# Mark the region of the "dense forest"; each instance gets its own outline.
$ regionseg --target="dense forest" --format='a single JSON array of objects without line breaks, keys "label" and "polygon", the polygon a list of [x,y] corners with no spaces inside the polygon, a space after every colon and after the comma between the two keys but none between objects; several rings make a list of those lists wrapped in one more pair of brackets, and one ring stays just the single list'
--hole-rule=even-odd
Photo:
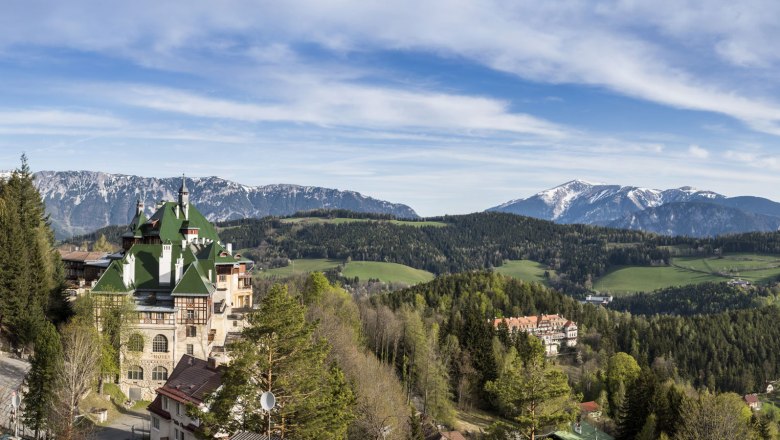
[{"label": "dense forest", "polygon": [[[411,226],[383,221],[303,224],[283,221],[279,218],[243,219],[218,224],[222,241],[234,243],[234,249],[246,249],[245,253],[264,267],[274,266],[288,259],[309,258],[328,258],[345,260],[394,262],[429,271],[437,275],[498,267],[506,260],[526,259],[541,262],[558,275],[551,280],[551,284],[575,296],[585,294],[594,280],[614,268],[625,265],[640,266],[668,265],[673,255],[713,256],[723,252],[780,253],[780,233],[753,233],[704,239],[660,236],[639,231],[621,230],[583,225],[561,225],[546,221],[504,213],[489,212],[464,215],[436,217],[423,220],[443,222],[446,226]],[[297,217],[347,218],[385,220],[391,216],[336,211],[319,210],[295,214]],[[122,227],[110,226],[87,235],[75,237],[67,241],[76,244],[93,241],[104,234],[110,242],[119,244]]]},{"label": "dense forest", "polygon": [[[475,272],[442,277],[430,282],[375,298],[396,310],[404,304],[425,305],[426,314],[440,321],[441,339],[451,334],[464,341],[472,341],[469,345],[477,350],[489,350],[493,333],[487,321],[494,317],[558,313],[578,323],[583,344],[591,349],[594,357],[600,352],[608,355],[618,352],[630,353],[642,365],[649,365],[660,358],[672,361],[681,376],[697,387],[706,387],[714,391],[754,392],[767,380],[775,380],[779,374],[780,350],[780,308],[773,305],[692,316],[655,315],[651,316],[634,315],[582,304],[570,297],[536,284],[531,284],[486,272]],[[480,364],[478,369],[484,377],[492,377],[491,364]],[[474,352],[472,359],[488,359],[487,354]],[[483,340],[473,341],[479,334],[484,334]]]},{"label": "dense forest", "polygon": [[745,309],[759,307],[776,303],[778,298],[778,289],[762,286],[745,288],[729,285],[725,283],[717,283],[707,282],[707,283],[662,289],[651,292],[640,292],[632,295],[615,298],[609,305],[612,310],[627,311],[633,314],[651,315],[656,314],[685,315],[710,314],[731,310]]}]

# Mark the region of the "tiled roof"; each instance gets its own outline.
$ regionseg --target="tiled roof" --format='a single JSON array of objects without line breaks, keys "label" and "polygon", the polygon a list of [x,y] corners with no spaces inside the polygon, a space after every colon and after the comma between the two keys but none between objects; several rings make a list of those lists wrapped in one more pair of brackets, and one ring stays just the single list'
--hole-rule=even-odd
[{"label": "tiled roof", "polygon": [[68,252],[60,251],[62,261],[73,261],[82,262],[99,260],[107,258],[108,253],[104,252],[98,252],[76,251],[72,251]]},{"label": "tiled roof", "polygon": [[518,317],[502,318],[494,319],[493,325],[496,327],[504,320],[510,328],[515,327],[537,327],[541,324],[548,322],[559,321],[571,322],[556,314],[551,315],[529,316]]},{"label": "tiled roof", "polygon": [[176,211],[178,206],[178,202],[165,202],[149,219],[141,228],[144,236],[151,235],[160,237],[161,241],[165,241],[178,242],[185,238],[180,231],[183,225],[189,226],[193,228],[198,228],[198,233],[200,238],[206,238],[215,241],[220,241],[215,228],[192,204],[188,204],[188,218],[184,219],[184,214],[179,210],[178,217]]},{"label": "tiled roof", "polygon": [[581,410],[584,412],[589,412],[587,413],[595,412],[599,411],[599,405],[594,401],[589,401],[587,402],[582,402],[580,405]]},{"label": "tiled roof", "polygon": [[759,400],[756,394],[748,394],[744,396],[744,398],[745,402],[749,404],[754,404],[759,402]]},{"label": "tiled roof", "polygon": [[125,287],[122,276],[122,264],[120,260],[114,260],[104,272],[92,290],[95,292],[112,293],[128,293],[132,288]]},{"label": "tiled roof", "polygon": [[181,280],[176,285],[172,292],[173,295],[184,295],[188,294],[207,295],[214,291],[213,285],[198,271],[198,264],[191,264],[184,273]]},{"label": "tiled roof", "polygon": [[[228,439],[231,440],[268,440],[268,435],[264,434],[253,432],[242,431],[235,434]],[[279,437],[272,435],[271,440],[277,440]]]},{"label": "tiled roof", "polygon": [[185,402],[201,403],[206,396],[218,388],[221,382],[221,378],[224,372],[223,368],[219,367],[215,369],[210,367],[208,361],[196,358],[190,355],[183,355],[164,385],[157,390],[158,394],[164,394],[174,399]]}]

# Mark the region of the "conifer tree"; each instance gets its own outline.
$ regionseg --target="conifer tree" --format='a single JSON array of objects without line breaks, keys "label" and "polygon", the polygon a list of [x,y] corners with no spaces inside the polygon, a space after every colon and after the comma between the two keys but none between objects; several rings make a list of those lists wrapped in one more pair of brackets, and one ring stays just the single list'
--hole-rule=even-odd
[{"label": "conifer tree", "polygon": [[55,327],[49,321],[44,321],[37,333],[34,345],[35,351],[30,361],[30,369],[26,380],[28,388],[23,398],[23,419],[26,426],[35,432],[35,438],[39,438],[41,431],[49,428],[51,410],[56,398],[57,377],[62,365],[62,349],[60,339]]},{"label": "conifer tree", "polygon": [[543,428],[560,426],[575,420],[577,407],[576,400],[569,386],[564,372],[547,364],[541,343],[537,338],[529,338],[529,344],[539,346],[529,351],[531,355],[526,358],[519,356],[501,373],[496,381],[491,381],[486,384],[486,390],[495,396],[501,411],[504,415],[511,418],[517,423],[521,436],[533,440]]},{"label": "conifer tree", "polygon": [[306,322],[303,307],[297,300],[288,294],[286,286],[275,285],[263,299],[258,310],[248,316],[249,326],[242,331],[242,339],[230,346],[233,362],[226,368],[221,387],[207,401],[210,411],[196,413],[212,436],[219,431],[232,432],[242,430],[267,433],[269,423],[268,414],[260,406],[260,396],[267,391],[275,393],[277,405],[270,415],[272,434],[283,439],[332,439],[343,438],[351,418],[354,396],[339,369],[335,367],[328,368],[323,364],[329,347],[325,342],[313,339],[314,324]]},{"label": "conifer tree", "polygon": [[40,194],[34,185],[34,177],[30,170],[26,157],[22,155],[20,167],[5,181],[0,184],[0,198],[2,205],[0,212],[0,265],[2,272],[0,279],[0,326],[16,346],[24,346],[35,341],[35,323],[28,320],[31,316],[36,319],[43,314],[60,322],[69,316],[68,303],[61,300],[63,293],[63,274],[58,253],[53,249],[54,239]]}]

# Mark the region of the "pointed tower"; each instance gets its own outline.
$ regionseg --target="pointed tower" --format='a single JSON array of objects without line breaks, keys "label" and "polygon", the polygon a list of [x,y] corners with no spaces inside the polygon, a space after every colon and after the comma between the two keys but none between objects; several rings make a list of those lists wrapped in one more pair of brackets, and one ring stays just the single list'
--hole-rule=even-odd
[{"label": "pointed tower", "polygon": [[189,219],[188,218],[189,194],[186,185],[186,179],[183,173],[182,178],[182,182],[181,186],[179,190],[179,204],[180,210],[183,214],[185,219]]}]

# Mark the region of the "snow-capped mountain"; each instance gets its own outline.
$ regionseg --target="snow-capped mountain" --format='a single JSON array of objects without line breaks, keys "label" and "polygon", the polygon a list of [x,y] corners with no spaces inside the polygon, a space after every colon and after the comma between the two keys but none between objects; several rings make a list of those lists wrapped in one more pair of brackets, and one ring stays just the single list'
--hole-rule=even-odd
[{"label": "snow-capped mountain", "polygon": [[668,235],[683,235],[695,237],[708,237],[727,234],[757,231],[776,231],[780,225],[780,217],[746,212],[738,209],[711,203],[689,202],[685,203],[671,203],[629,214],[622,218],[612,222],[607,226],[624,229],[634,229]]},{"label": "snow-capped mountain", "polygon": [[[159,200],[175,200],[182,178],[155,178],[87,171],[42,171],[35,174],[35,182],[43,198],[56,235],[61,237],[88,232],[110,224],[123,225],[128,223],[135,211],[136,201],[140,198],[145,204],[147,215],[152,213]],[[331,209],[346,209],[354,211],[391,214],[401,218],[414,218],[418,215],[408,206],[375,199],[353,191],[343,191],[319,187],[280,184],[252,187],[215,177],[186,178],[191,201],[210,221],[216,221],[272,215],[288,215],[298,211],[322,208]]]},{"label": "snow-capped mountain", "polygon": [[[764,198],[747,196],[728,198],[715,192],[686,187],[662,190],[628,186],[599,184],[578,180],[574,180],[538,193],[528,198],[513,200],[487,210],[506,212],[554,221],[560,223],[576,223],[611,226],[646,230],[674,235],[689,235],[700,236],[757,230],[775,230],[773,217],[780,217],[780,204]],[[706,222],[707,215],[714,215],[718,212],[718,224],[686,224],[686,222]],[[673,210],[652,211],[670,204],[679,205]]]}]

